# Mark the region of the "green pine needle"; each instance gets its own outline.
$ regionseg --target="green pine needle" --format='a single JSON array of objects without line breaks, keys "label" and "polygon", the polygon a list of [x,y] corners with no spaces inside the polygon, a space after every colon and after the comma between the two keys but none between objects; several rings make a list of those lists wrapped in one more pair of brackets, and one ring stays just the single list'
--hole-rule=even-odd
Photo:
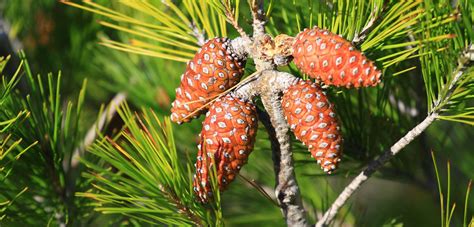
[{"label": "green pine needle", "polygon": [[[133,113],[126,104],[119,109],[118,113],[125,123],[125,127],[117,138],[113,139],[106,137],[99,140],[90,148],[90,152],[105,162],[102,166],[86,160],[82,160],[91,172],[83,175],[93,183],[95,189],[85,192],[78,192],[77,196],[92,199],[98,202],[94,204],[96,210],[107,214],[120,213],[135,218],[139,221],[169,225],[214,225],[221,222],[222,216],[220,209],[220,195],[216,193],[215,200],[206,208],[195,199],[193,190],[190,186],[192,181],[191,172],[192,166],[190,162],[183,162],[181,155],[176,149],[171,123],[168,117],[161,121],[154,111],[144,110],[141,114]],[[214,191],[218,193],[217,184],[214,181]]]},{"label": "green pine needle", "polygon": [[[123,51],[165,59],[181,62],[185,62],[190,59],[198,48],[195,33],[200,33],[204,38],[223,37],[227,37],[226,18],[222,6],[214,0],[213,1],[201,0],[184,0],[179,5],[170,0],[166,0],[157,5],[148,1],[126,1],[120,2],[119,9],[113,9],[90,1],[86,1],[81,4],[70,2],[63,2],[66,4],[104,17],[108,21],[100,21],[101,25],[120,31],[129,35],[135,41],[128,44],[110,40],[106,40],[102,45]],[[135,18],[134,15],[140,15],[140,19]],[[238,7],[240,0],[234,5]],[[238,19],[238,11],[234,14]]]}]

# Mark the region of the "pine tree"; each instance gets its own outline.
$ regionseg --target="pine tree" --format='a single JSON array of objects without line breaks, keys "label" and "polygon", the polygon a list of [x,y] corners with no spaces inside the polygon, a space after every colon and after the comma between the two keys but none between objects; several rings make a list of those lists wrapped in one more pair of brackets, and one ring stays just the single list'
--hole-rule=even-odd
[{"label": "pine tree", "polygon": [[[321,226],[345,223],[364,225],[364,217],[345,203],[372,174],[384,179],[410,175],[413,182],[420,181],[418,171],[431,160],[427,150],[443,139],[435,137],[446,127],[472,129],[474,87],[473,4],[469,1],[413,1],[405,2],[376,0],[364,1],[271,1],[249,0],[247,4],[238,0],[128,1],[101,4],[89,1],[78,3],[66,1],[62,3],[93,13],[100,20],[99,24],[115,32],[111,37],[101,33],[101,44],[112,49],[96,49],[94,57],[95,72],[108,72],[101,86],[116,94],[109,104],[101,108],[94,124],[84,124],[83,106],[87,102],[84,82],[75,102],[64,102],[61,97],[62,75],[34,76],[25,56],[21,54],[21,64],[12,78],[3,80],[0,96],[0,166],[1,170],[0,219],[7,224],[85,225],[93,223],[188,225],[281,224],[300,226],[314,224]],[[251,140],[241,149],[220,145],[207,147],[206,127],[214,116],[225,118],[217,109],[222,103],[232,105],[239,99],[238,105],[255,108],[259,123],[257,135],[238,131],[239,137]],[[228,58],[240,60],[227,66],[226,71],[239,65],[243,77],[204,97],[196,89],[210,89],[206,84],[197,86],[187,81],[207,72],[208,68],[195,66],[198,62],[213,61],[212,70],[218,67],[218,51],[209,51],[211,43],[218,46],[225,43]],[[467,225],[473,206],[466,191],[463,213],[451,206],[449,173],[447,194],[442,193],[438,170],[434,161],[440,194],[442,225],[447,227],[452,222]],[[324,97],[324,102],[311,101],[318,108],[301,117],[294,101],[314,94]],[[169,111],[175,94],[184,105],[174,104],[172,111],[182,118],[174,118]],[[186,122],[209,109],[209,115],[178,126],[171,121]],[[225,141],[224,132],[217,130],[221,125],[211,127],[218,134],[212,139]],[[398,220],[387,218],[367,223],[379,225],[388,220],[394,226]],[[107,127],[114,115],[121,121],[118,127]],[[468,178],[472,178],[472,167],[459,168]],[[20,80],[24,81],[26,88],[15,91]],[[333,61],[334,71],[321,71]],[[316,92],[305,93],[304,85],[315,88]],[[327,38],[313,40],[311,32]],[[230,38],[214,44],[216,37]],[[315,115],[334,120],[314,120]],[[318,135],[318,128],[331,128]],[[226,172],[225,166],[237,165]],[[205,199],[197,190],[205,190]],[[205,181],[205,187],[199,188],[200,181]],[[337,68],[338,62],[347,68]],[[464,153],[459,157],[473,157]],[[416,156],[417,150],[426,151]],[[227,140],[237,146],[236,140]]]}]

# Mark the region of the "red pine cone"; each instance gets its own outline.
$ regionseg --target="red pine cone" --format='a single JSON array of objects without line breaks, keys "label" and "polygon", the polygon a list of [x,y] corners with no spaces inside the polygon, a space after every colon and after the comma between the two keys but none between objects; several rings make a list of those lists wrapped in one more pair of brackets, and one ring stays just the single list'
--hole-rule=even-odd
[{"label": "red pine cone", "polygon": [[337,35],[326,30],[315,27],[312,29],[306,29],[298,34],[293,45],[293,55],[296,66],[304,73],[315,79],[320,80],[327,85],[344,86],[348,88],[355,87],[360,87],[375,86],[380,82],[381,72],[376,67],[373,62],[369,60],[359,51],[354,48],[350,42]]},{"label": "red pine cone", "polygon": [[205,112],[207,107],[193,114],[187,118],[186,117],[201,107],[219,94],[237,84],[244,73],[245,59],[239,57],[232,51],[231,44],[231,40],[227,38],[215,38],[206,42],[192,60],[188,62],[186,70],[181,77],[181,82],[180,87],[176,89],[176,99],[172,104],[171,113],[171,120],[180,124],[184,122],[188,122]]},{"label": "red pine cone", "polygon": [[257,130],[257,122],[255,105],[249,103],[228,95],[224,97],[217,99],[210,108],[203,123],[203,128],[200,135],[201,140],[196,163],[196,172],[193,183],[194,189],[200,201],[205,202],[212,196],[212,191],[209,176],[213,158],[216,165],[218,186],[221,191],[225,190],[228,184],[233,181],[240,169],[247,161],[249,155],[253,149]]},{"label": "red pine cone", "polygon": [[326,172],[330,173],[337,168],[337,165],[340,160],[341,152],[341,146],[342,138],[334,110],[331,104],[328,100],[325,93],[315,84],[309,81],[304,81],[300,80],[288,88],[284,93],[282,98],[282,102],[285,118],[289,124],[297,139],[303,142],[308,148],[312,155]]}]

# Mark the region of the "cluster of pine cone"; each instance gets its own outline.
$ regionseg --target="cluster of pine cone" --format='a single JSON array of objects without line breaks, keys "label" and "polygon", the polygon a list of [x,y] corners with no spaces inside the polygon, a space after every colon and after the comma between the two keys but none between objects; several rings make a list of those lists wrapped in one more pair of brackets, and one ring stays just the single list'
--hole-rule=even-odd
[{"label": "cluster of pine cone", "polygon": [[[219,189],[223,190],[233,181],[253,150],[257,129],[257,119],[256,108],[251,100],[242,100],[229,94],[215,100],[209,107],[205,105],[223,92],[231,88],[239,82],[244,73],[246,57],[237,55],[232,46],[232,40],[225,38],[215,38],[206,42],[192,60],[188,62],[186,70],[181,79],[180,87],[176,89],[176,100],[172,103],[171,116],[172,121],[181,124],[206,113],[201,133],[193,186],[194,190],[200,201],[205,202],[213,196],[209,180],[210,168],[215,165]],[[285,46],[283,53],[293,58],[296,65],[302,72],[327,85],[351,87],[361,87],[374,86],[379,83],[381,74],[374,64],[352,46],[350,42],[326,30],[315,27],[301,32],[295,37],[284,36]],[[326,94],[316,82],[299,80],[283,92],[282,105],[286,119],[297,139],[304,143],[324,171],[330,173],[337,168],[341,155],[341,146],[342,138],[333,106],[328,100]]]}]

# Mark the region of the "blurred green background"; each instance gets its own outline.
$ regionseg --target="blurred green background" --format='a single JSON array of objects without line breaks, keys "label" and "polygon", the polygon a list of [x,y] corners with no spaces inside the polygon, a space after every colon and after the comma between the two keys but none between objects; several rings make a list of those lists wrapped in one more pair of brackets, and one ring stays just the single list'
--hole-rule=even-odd
[{"label": "blurred green background", "polygon": [[[18,59],[16,53],[21,49],[25,51],[34,72],[45,75],[49,72],[62,71],[62,99],[76,97],[84,78],[88,80],[85,107],[84,129],[88,129],[95,119],[101,105],[106,103],[119,92],[128,92],[128,102],[134,109],[151,108],[164,116],[169,114],[170,104],[174,98],[174,90],[179,84],[179,76],[184,72],[185,64],[172,61],[122,52],[99,45],[100,39],[104,37],[126,41],[131,37],[98,24],[102,17],[50,0],[1,0],[0,8],[0,56],[10,55]],[[349,209],[342,211],[348,213],[345,226],[353,225],[358,226],[439,226],[439,195],[431,155],[432,150],[437,158],[444,186],[446,184],[446,162],[451,162],[451,198],[457,205],[454,215],[453,226],[461,226],[466,188],[469,180],[474,178],[474,131],[471,125],[441,121],[432,125],[425,133],[406,148],[401,155],[370,179],[350,201]],[[325,177],[300,143],[294,142],[297,175],[308,212],[313,219],[322,210],[314,210],[327,207],[356,173],[379,153],[425,117],[426,110],[424,92],[419,89],[422,84],[420,71],[415,70],[389,79],[391,84],[404,84],[399,88],[409,101],[409,111],[399,114],[404,119],[396,121],[392,118],[370,119],[371,126],[359,126],[379,135],[372,141],[360,141],[358,137],[346,138],[346,150],[351,150],[338,174]],[[228,225],[284,226],[279,209],[263,196],[253,186],[239,178],[223,195],[223,211]],[[271,153],[266,133],[260,129],[257,140],[257,147],[250,157],[249,164],[240,172],[246,179],[254,180],[272,195],[274,181]],[[200,128],[199,120],[174,128],[178,149],[194,157]],[[96,2],[113,7],[120,7],[117,3],[103,0]],[[470,199],[468,206],[468,214],[474,214],[474,200]],[[389,103],[394,106],[404,104],[393,96]],[[414,60],[403,63],[409,66],[419,64]],[[120,126],[120,122],[112,122],[111,130]],[[341,97],[340,93],[334,91],[331,95]],[[15,58],[8,69],[14,69]],[[232,31],[229,37],[235,37],[236,33]],[[374,149],[366,150],[367,144]],[[393,95],[399,92],[394,88]]]}]

